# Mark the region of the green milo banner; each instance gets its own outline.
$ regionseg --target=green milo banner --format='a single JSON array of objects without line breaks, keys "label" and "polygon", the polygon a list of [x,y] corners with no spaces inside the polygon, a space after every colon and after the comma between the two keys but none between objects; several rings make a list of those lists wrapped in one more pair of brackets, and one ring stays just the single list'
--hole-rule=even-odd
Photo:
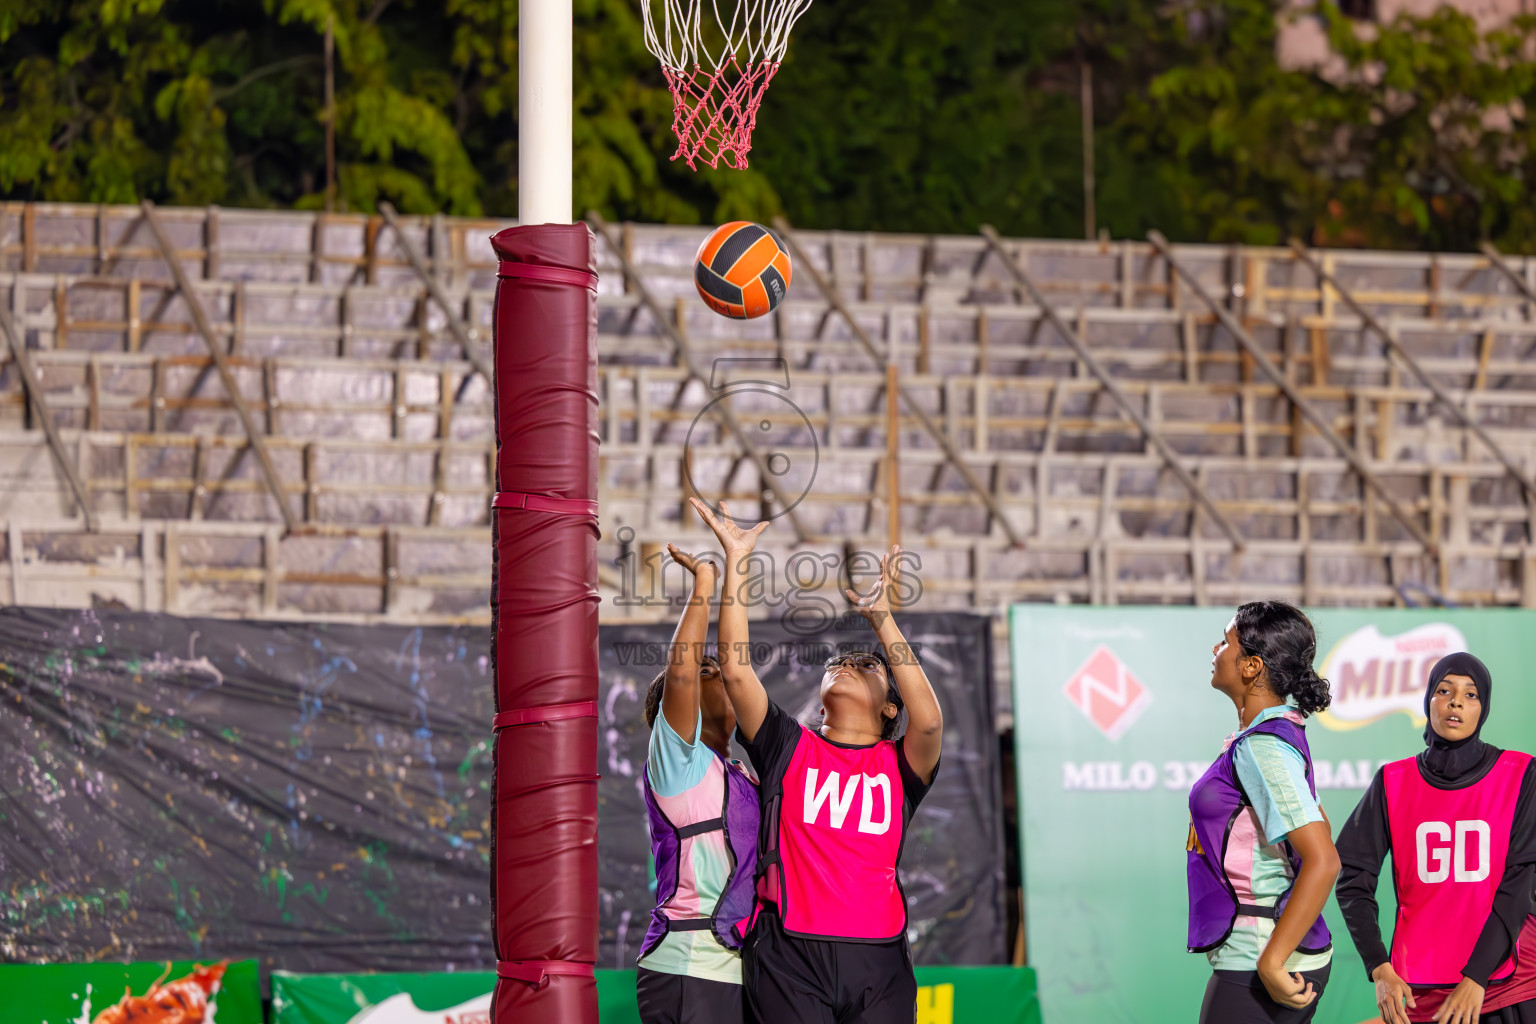
[{"label": "green milo banner", "polygon": [[257,960],[234,962],[212,961],[182,961],[154,963],[101,963],[45,965],[0,964],[0,1019],[9,1024],[264,1024]]},{"label": "green milo banner", "polygon": [[[277,972],[272,976],[273,1024],[490,1024],[490,1001],[495,976],[489,973],[432,974],[310,975]],[[1030,969],[1005,967],[935,968],[919,967],[916,1024],[1041,1024],[1033,973]],[[635,971],[599,970],[596,975],[602,1024],[640,1024],[635,999]]]},{"label": "green milo banner", "polygon": [[[1234,609],[1014,605],[1010,614],[1027,958],[1038,973],[1044,1019],[1052,1024],[1186,1024],[1196,1019],[1209,971],[1205,956],[1185,952],[1187,791],[1220,752],[1237,719],[1232,702],[1209,687],[1213,646],[1219,642]],[[1484,737],[1498,746],[1529,750],[1536,721],[1536,692],[1526,684],[1522,650],[1536,634],[1536,612],[1519,610],[1309,609],[1318,634],[1318,672],[1331,681],[1333,705],[1306,726],[1320,799],[1337,835],[1379,766],[1422,750],[1422,699],[1428,670],[1441,655],[1465,649],[1483,658],[1500,688]],[[1373,993],[1333,899],[1325,914],[1334,938],[1333,970],[1315,1024],[1356,1024],[1376,1018]],[[1384,936],[1390,936],[1393,908],[1389,860],[1379,888]]]}]

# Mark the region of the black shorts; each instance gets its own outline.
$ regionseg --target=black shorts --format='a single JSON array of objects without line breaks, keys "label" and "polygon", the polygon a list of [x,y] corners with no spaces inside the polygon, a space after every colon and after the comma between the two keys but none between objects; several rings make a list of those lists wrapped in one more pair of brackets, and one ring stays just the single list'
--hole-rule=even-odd
[{"label": "black shorts", "polygon": [[1317,995],[1309,1005],[1301,1009],[1283,1007],[1272,999],[1256,971],[1215,970],[1207,986],[1199,1018],[1200,1024],[1307,1024],[1314,1018],[1331,970],[1330,964],[1317,970],[1299,972],[1312,986]]},{"label": "black shorts", "polygon": [[1536,1000],[1529,1000],[1495,1011],[1481,1015],[1479,1024],[1536,1024]]},{"label": "black shorts", "polygon": [[710,980],[653,971],[640,967],[637,972],[637,999],[641,1024],[743,1024],[745,1016],[742,986]]},{"label": "black shorts", "polygon": [[758,1024],[914,1024],[917,989],[909,947],[905,938],[885,943],[805,939],[786,934],[776,913],[765,909],[759,916],[743,949],[743,978],[749,1017]]}]

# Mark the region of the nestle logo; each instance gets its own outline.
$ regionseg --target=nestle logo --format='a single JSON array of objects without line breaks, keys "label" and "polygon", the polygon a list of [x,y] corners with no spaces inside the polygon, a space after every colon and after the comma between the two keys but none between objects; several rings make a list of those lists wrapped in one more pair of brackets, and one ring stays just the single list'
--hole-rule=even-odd
[{"label": "nestle logo", "polygon": [[1446,654],[1467,650],[1466,638],[1453,624],[1442,622],[1425,623],[1398,635],[1383,635],[1374,623],[1345,636],[1324,659],[1319,673],[1330,681],[1332,704],[1316,718],[1328,729],[1347,730],[1359,728],[1398,712],[1407,714],[1417,727],[1424,725],[1423,700],[1430,670]]},{"label": "nestle logo", "polygon": [[1150,703],[1151,694],[1116,655],[1105,646],[1100,645],[1070,678],[1063,691],[1069,701],[1112,741],[1117,741]]}]

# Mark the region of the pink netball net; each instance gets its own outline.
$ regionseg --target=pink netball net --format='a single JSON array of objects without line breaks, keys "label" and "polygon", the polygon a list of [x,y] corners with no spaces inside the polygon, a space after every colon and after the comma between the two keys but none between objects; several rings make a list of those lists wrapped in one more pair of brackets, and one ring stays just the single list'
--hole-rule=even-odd
[{"label": "pink netball net", "polygon": [[671,159],[683,159],[695,171],[699,160],[712,168],[721,165],[745,170],[757,113],[767,87],[782,61],[793,25],[809,6],[812,0],[642,0],[647,48],[660,62],[674,100],[674,129],[679,144]]}]

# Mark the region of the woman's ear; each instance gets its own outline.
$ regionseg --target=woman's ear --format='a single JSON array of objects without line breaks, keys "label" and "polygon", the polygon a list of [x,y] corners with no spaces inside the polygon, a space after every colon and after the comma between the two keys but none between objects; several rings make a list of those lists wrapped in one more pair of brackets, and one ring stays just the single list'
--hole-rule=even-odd
[{"label": "woman's ear", "polygon": [[881,713],[884,718],[889,719],[894,719],[900,714],[900,710],[893,702],[887,702],[884,706]]}]

